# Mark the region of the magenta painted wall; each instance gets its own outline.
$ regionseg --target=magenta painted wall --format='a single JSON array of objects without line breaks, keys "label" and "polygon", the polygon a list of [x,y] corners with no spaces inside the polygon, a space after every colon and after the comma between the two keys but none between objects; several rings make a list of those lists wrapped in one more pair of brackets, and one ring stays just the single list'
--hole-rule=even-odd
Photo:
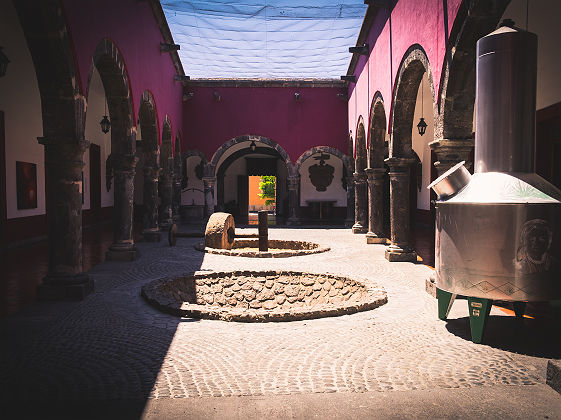
[{"label": "magenta painted wall", "polygon": [[[368,60],[362,56],[356,68],[357,82],[356,86],[351,84],[349,90],[348,116],[350,129],[355,137],[359,117],[362,116],[368,125],[370,109],[374,95],[379,91],[383,97],[386,114],[386,120],[389,126],[393,91],[396,77],[401,62],[410,46],[420,44],[426,52],[430,65],[435,95],[438,95],[446,48],[445,19],[447,19],[449,35],[462,0],[446,0],[448,16],[444,17],[443,0],[399,0],[391,12],[391,51],[390,47],[390,21],[388,11],[380,9],[376,18],[370,30],[367,42],[371,50]],[[368,133],[370,127],[365,127]]]},{"label": "magenta painted wall", "polygon": [[[348,145],[346,101],[338,97],[338,93],[346,94],[346,89],[334,87],[307,87],[303,88],[289,87],[200,87],[194,86],[186,90],[195,93],[193,97],[184,104],[183,150],[196,149],[204,153],[209,161],[217,149],[228,140],[243,135],[257,135],[266,137],[278,143],[288,154],[294,164],[300,155],[314,146],[331,146],[347,154]],[[296,101],[294,95],[298,91],[301,95],[301,101]],[[214,92],[218,92],[221,98],[218,103],[214,97]]]},{"label": "magenta painted wall", "polygon": [[93,64],[92,57],[97,46],[103,38],[108,38],[116,45],[122,56],[128,73],[133,103],[134,121],[138,119],[138,110],[142,93],[147,89],[154,95],[158,116],[160,141],[164,118],[167,114],[171,121],[174,134],[180,132],[182,124],[182,87],[180,83],[172,81],[176,71],[170,55],[160,53],[160,42],[164,41],[149,2],[133,0],[62,0],[73,45],[80,78],[80,86],[82,94],[86,95],[89,75]]}]

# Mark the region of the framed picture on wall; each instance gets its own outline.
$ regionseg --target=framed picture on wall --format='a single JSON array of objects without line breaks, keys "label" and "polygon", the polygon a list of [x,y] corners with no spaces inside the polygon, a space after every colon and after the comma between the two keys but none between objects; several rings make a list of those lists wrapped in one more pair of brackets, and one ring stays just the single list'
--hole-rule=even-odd
[{"label": "framed picture on wall", "polygon": [[37,173],[36,164],[32,163],[16,161],[16,179],[17,201],[17,210],[28,209],[32,209],[37,208]]}]

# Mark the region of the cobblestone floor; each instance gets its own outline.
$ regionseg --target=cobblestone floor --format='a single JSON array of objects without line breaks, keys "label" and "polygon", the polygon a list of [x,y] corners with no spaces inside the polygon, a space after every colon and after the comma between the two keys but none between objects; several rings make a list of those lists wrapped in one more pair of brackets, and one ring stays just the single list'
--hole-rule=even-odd
[{"label": "cobblestone floor", "polygon": [[[551,325],[527,318],[522,324],[493,307],[483,345],[470,342],[467,303],[461,300],[455,302],[449,322],[438,321],[436,301],[423,290],[431,269],[420,264],[388,263],[384,258],[384,246],[365,244],[364,235],[354,235],[347,229],[279,229],[270,229],[269,238],[313,241],[332,248],[326,253],[282,259],[260,259],[204,254],[194,249],[197,239],[180,239],[173,249],[163,240],[159,244],[139,243],[141,258],[131,263],[106,262],[91,269],[96,291],[84,301],[35,304],[14,316],[0,320],[0,403],[19,401],[95,401],[102,400],[303,393],[353,392],[468,387],[507,384],[519,385],[544,383],[547,359],[560,357],[559,344],[552,341]],[[179,319],[156,311],[140,297],[140,287],[152,279],[199,270],[233,270],[238,269],[275,269],[323,272],[366,278],[385,288],[389,303],[374,310],[341,317],[282,323],[252,324],[205,320]]]}]

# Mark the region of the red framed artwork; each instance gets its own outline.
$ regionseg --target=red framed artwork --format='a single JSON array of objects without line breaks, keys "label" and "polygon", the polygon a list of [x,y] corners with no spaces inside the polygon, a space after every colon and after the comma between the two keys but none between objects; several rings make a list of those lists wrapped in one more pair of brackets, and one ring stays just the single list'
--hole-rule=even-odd
[{"label": "red framed artwork", "polygon": [[32,209],[37,208],[37,169],[36,164],[32,163],[16,161],[16,179],[17,201],[17,210],[28,209]]}]

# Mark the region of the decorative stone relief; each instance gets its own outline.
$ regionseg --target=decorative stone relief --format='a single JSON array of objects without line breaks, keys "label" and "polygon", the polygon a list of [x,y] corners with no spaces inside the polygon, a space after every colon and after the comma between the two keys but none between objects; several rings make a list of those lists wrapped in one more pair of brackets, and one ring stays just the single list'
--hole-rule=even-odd
[{"label": "decorative stone relief", "polygon": [[321,192],[326,191],[327,187],[331,184],[334,176],[334,167],[324,162],[329,159],[330,155],[323,153],[313,159],[319,160],[319,164],[315,164],[309,167],[309,177],[312,184],[316,189],[316,190]]}]

